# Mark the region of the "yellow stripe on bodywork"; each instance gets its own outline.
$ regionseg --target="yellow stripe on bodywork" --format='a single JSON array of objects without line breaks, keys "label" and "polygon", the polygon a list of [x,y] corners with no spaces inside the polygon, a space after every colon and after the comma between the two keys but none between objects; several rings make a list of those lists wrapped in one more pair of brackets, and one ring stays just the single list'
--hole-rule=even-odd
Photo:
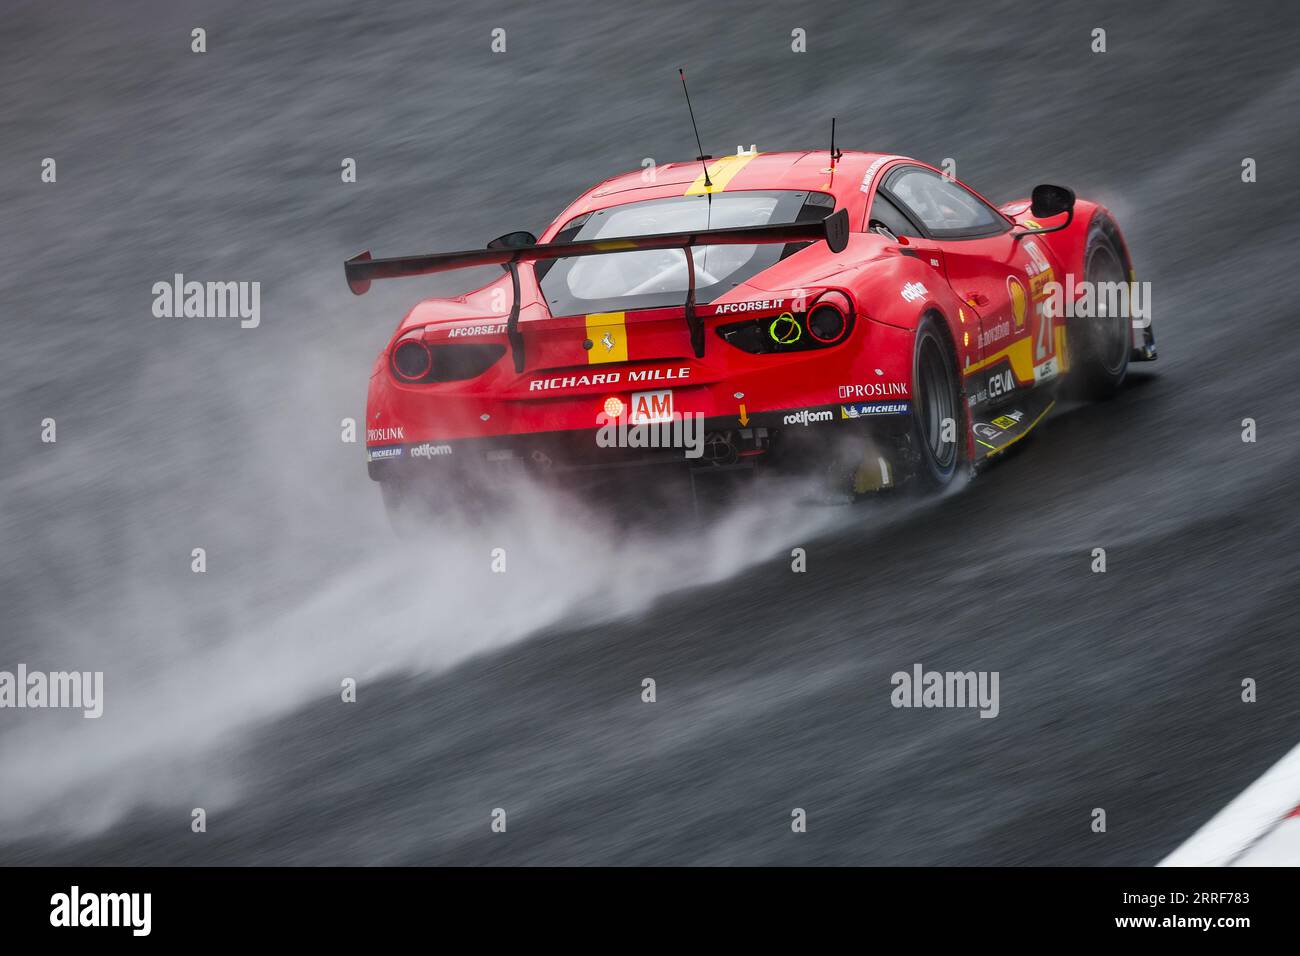
[{"label": "yellow stripe on bodywork", "polygon": [[585,317],[587,337],[593,344],[587,352],[588,364],[596,364],[615,362],[624,362],[628,360],[627,338],[624,312],[591,313]]},{"label": "yellow stripe on bodywork", "polygon": [[1021,382],[1030,382],[1034,381],[1033,362],[1033,343],[1029,337],[1022,337],[1004,348],[968,366],[963,370],[965,375],[970,375],[1005,358],[1009,359],[1015,378]]},{"label": "yellow stripe on bodywork", "polygon": [[684,195],[688,196],[722,192],[729,183],[758,153],[746,153],[721,158],[708,167],[708,176],[711,186],[705,187],[705,176],[702,172],[687,189]]},{"label": "yellow stripe on bodywork", "polygon": [[1023,438],[1033,430],[1037,425],[1054,407],[1056,401],[1051,401],[1046,407],[1023,432],[1001,446],[995,447],[981,441],[980,443],[992,449],[986,457],[986,458],[1002,452]]},{"label": "yellow stripe on bodywork", "polygon": [[1059,369],[1062,374],[1068,371],[1070,366],[1070,358],[1068,348],[1068,341],[1066,329],[1059,325],[1054,329],[1056,350],[1059,362]]}]

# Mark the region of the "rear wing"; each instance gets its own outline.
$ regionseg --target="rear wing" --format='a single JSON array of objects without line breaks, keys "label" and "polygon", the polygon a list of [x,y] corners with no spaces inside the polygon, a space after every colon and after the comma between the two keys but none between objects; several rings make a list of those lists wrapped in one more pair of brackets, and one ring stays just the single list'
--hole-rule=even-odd
[{"label": "rear wing", "polygon": [[517,268],[518,263],[625,252],[681,248],[686,254],[688,285],[685,313],[696,356],[704,356],[703,324],[695,314],[695,275],[692,247],[731,244],[743,245],[825,241],[833,253],[845,250],[849,234],[848,211],[841,209],[821,221],[732,228],[562,243],[553,243],[376,259],[367,250],[345,261],[345,272],[350,290],[357,295],[365,294],[373,280],[423,275],[487,265],[503,265],[511,275],[514,296],[506,329],[517,373],[524,371],[523,338],[518,331],[520,289]]}]

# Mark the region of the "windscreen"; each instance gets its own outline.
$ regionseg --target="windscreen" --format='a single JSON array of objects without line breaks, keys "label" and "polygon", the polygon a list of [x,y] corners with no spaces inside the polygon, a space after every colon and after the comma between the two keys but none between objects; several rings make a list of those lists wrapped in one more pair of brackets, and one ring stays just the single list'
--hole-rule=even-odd
[{"label": "windscreen", "polygon": [[[821,220],[833,211],[834,198],[822,192],[786,191],[749,191],[672,197],[625,204],[596,211],[571,220],[555,237],[554,242],[581,241]],[[684,304],[689,284],[685,251],[672,248],[562,259],[538,266],[537,273],[552,316],[653,308]],[[694,248],[696,302],[706,304],[807,244],[706,245]]]}]

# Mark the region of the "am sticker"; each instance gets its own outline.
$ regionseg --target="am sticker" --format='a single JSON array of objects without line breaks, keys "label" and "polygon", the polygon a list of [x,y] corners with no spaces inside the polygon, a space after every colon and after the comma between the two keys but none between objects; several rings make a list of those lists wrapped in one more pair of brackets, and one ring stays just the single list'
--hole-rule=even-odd
[{"label": "am sticker", "polygon": [[630,423],[634,425],[667,422],[672,420],[673,412],[672,389],[654,391],[636,392],[631,394]]}]

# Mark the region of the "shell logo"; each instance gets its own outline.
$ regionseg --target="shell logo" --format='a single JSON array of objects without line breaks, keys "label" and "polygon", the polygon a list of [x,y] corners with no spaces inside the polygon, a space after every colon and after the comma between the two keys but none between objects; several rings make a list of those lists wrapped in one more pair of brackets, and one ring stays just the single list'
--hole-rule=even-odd
[{"label": "shell logo", "polygon": [[1012,309],[1016,329],[1024,327],[1027,305],[1027,295],[1023,284],[1014,276],[1008,275],[1007,280],[1007,287]]}]

